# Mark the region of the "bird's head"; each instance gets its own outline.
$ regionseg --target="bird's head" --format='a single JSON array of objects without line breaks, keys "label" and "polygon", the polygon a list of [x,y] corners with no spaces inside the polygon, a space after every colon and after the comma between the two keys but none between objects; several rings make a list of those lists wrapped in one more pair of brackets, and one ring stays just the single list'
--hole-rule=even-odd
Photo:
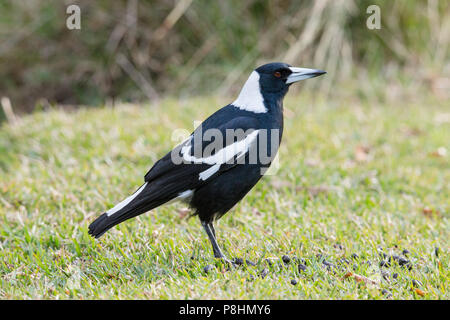
[{"label": "bird's head", "polygon": [[293,67],[285,63],[276,62],[259,66],[255,71],[259,76],[259,81],[260,87],[262,92],[273,92],[284,91],[292,84],[299,81],[319,76],[327,72],[321,70],[304,68]]},{"label": "bird's head", "polygon": [[289,64],[278,62],[273,62],[261,66],[253,71],[242,89],[237,100],[232,104],[239,108],[258,113],[267,111],[268,107],[268,101],[281,102],[288,90],[291,84],[303,80],[319,76],[326,73],[323,70],[293,67]]}]

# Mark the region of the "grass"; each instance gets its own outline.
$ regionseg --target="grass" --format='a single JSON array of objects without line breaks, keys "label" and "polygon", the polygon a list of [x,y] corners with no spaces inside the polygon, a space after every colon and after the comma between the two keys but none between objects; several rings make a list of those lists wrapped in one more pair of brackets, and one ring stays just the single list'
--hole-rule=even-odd
[{"label": "grass", "polygon": [[[279,158],[279,169],[265,178],[231,211],[220,220],[217,229],[219,242],[229,257],[239,257],[256,262],[257,266],[243,266],[227,271],[225,266],[213,259],[210,245],[196,218],[187,219],[182,204],[176,204],[159,208],[116,227],[98,241],[87,235],[87,226],[96,216],[134,191],[151,165],[177,142],[170,136],[193,130],[193,119],[200,121],[226,102],[215,97],[180,101],[165,98],[158,107],[125,105],[95,109],[85,108],[71,112],[56,109],[25,116],[15,125],[2,124],[0,132],[0,299],[339,299],[413,299],[449,299],[449,186],[450,176],[448,151],[450,138],[448,105],[430,96],[419,100],[375,104],[349,99],[327,102],[319,97],[291,96],[285,102],[285,132]],[[381,266],[380,247],[388,255],[411,251],[406,257],[412,265],[411,270],[393,262],[389,268]],[[295,260],[286,265],[278,260],[284,255],[305,259],[307,270],[300,273]],[[215,266],[208,274],[203,271],[207,264]],[[411,280],[420,281],[416,291]],[[334,265],[327,269],[324,259]],[[265,261],[267,257],[274,262],[271,266]]]}]

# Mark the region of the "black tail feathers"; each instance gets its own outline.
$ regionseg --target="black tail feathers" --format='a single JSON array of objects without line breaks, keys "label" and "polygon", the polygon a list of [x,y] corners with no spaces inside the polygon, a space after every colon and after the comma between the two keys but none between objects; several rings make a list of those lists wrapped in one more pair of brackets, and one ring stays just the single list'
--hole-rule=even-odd
[{"label": "black tail feathers", "polygon": [[157,200],[149,201],[143,200],[133,201],[125,207],[109,216],[107,213],[104,213],[89,225],[88,233],[92,236],[96,238],[100,237],[107,231],[111,228],[120,223],[124,221],[137,216],[153,209],[161,205],[167,201],[167,199],[155,199]]},{"label": "black tail feathers", "polygon": [[88,233],[92,236],[96,238],[98,238],[103,235],[103,234],[113,226],[109,226],[108,219],[108,217],[106,213],[104,213],[89,225],[89,229]]},{"label": "black tail feathers", "polygon": [[96,238],[100,237],[111,228],[124,221],[137,216],[155,208],[175,198],[180,193],[176,190],[173,190],[161,187],[152,187],[146,182],[131,196],[120,203],[114,208],[109,211],[101,215],[89,225],[88,232],[91,235]]},{"label": "black tail feathers", "polygon": [[147,183],[144,183],[135,193],[111,209],[108,213],[104,213],[89,225],[89,234],[97,238],[101,236],[112,227],[128,219],[143,213],[149,210],[148,204],[151,204],[151,197],[145,194],[148,192]]}]

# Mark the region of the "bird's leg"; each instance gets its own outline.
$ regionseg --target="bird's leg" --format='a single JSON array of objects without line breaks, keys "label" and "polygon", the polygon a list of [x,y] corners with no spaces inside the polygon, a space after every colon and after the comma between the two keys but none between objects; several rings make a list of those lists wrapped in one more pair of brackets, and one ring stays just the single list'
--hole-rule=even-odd
[{"label": "bird's leg", "polygon": [[215,238],[216,238],[215,227],[214,229],[213,223],[210,223],[208,224]]},{"label": "bird's leg", "polygon": [[201,222],[208,236],[213,248],[215,258],[219,258],[228,263],[233,264],[222,252],[220,248],[217,243],[217,241],[215,235],[215,231],[213,226],[212,223]]},{"label": "bird's leg", "polygon": [[214,228],[211,228],[211,224],[209,223],[202,222],[202,226],[203,226],[208,236],[213,248],[215,258],[225,258],[224,254],[222,253],[220,248],[217,243],[217,241],[215,237],[215,232]]}]

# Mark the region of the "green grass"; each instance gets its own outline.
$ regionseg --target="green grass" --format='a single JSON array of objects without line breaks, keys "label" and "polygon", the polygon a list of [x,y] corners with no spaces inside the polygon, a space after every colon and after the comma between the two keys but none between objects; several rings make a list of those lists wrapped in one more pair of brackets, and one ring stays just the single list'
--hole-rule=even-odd
[{"label": "green grass", "polygon": [[[219,221],[217,228],[219,243],[230,258],[239,257],[257,262],[257,266],[241,266],[228,271],[225,266],[213,259],[209,242],[196,218],[185,219],[182,203],[159,208],[116,227],[98,241],[87,235],[87,225],[99,214],[133,192],[142,182],[143,176],[155,161],[174,145],[171,135],[176,129],[193,130],[193,120],[201,121],[226,101],[213,98],[182,100],[165,99],[158,107],[123,105],[113,108],[86,108],[73,112],[52,110],[23,117],[15,126],[3,123],[0,132],[0,298],[6,299],[268,299],[385,299],[382,289],[387,289],[394,299],[449,299],[449,187],[450,175],[448,150],[450,138],[449,111],[444,102],[428,97],[420,101],[401,101],[373,104],[348,99],[324,103],[324,99],[292,96],[285,101],[285,132],[279,158],[279,170],[273,175],[265,177],[237,206]],[[411,271],[394,263],[388,268],[380,268],[379,246],[388,254],[400,254],[404,248],[410,250]],[[285,254],[306,260],[307,271],[299,273],[296,262],[285,265],[276,261]],[[344,279],[347,271],[375,280],[377,284],[357,282],[351,277]],[[423,296],[412,290],[412,279],[419,280]],[[323,267],[323,258],[335,265],[330,271]],[[216,266],[207,275],[203,269],[209,264]],[[381,271],[390,271],[389,282],[383,278]],[[265,258],[275,258],[272,267],[265,262]],[[265,267],[268,274],[263,278],[260,274]],[[343,258],[349,259],[349,264],[338,262]],[[439,247],[439,257],[435,253],[435,247]],[[351,259],[354,252],[360,259]],[[289,283],[296,278],[297,286]]]}]

